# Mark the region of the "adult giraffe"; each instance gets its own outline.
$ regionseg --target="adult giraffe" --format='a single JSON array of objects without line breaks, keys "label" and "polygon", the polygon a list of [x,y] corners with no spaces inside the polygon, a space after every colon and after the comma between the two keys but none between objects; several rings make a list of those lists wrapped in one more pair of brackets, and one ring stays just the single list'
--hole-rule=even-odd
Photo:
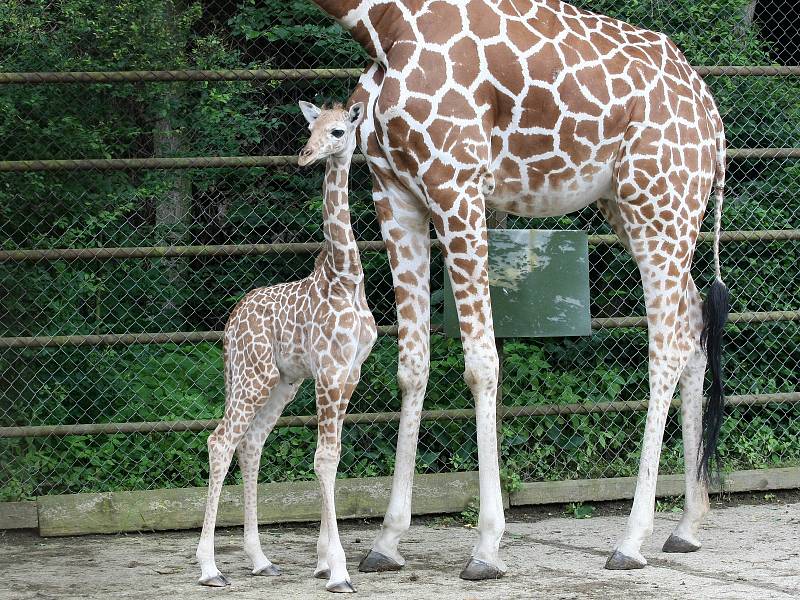
[{"label": "adult giraffe", "polygon": [[[723,398],[719,359],[721,330],[727,316],[727,291],[720,277],[718,244],[725,172],[725,140],[722,120],[704,83],[668,37],[553,0],[312,0],[347,29],[373,59],[352,99],[368,106],[359,137],[373,175],[375,204],[389,255],[398,309],[399,341],[398,383],[403,397],[393,489],[381,532],[359,568],[364,571],[400,569],[404,562],[397,545],[410,523],[410,499],[420,416],[429,370],[429,220],[434,223],[454,291],[465,355],[465,378],[476,404],[480,484],[479,539],[461,576],[468,579],[498,578],[507,570],[498,553],[504,522],[495,428],[495,397],[499,372],[488,293],[486,207],[535,218],[569,213],[595,202],[636,260],[643,283],[649,331],[650,398],[634,503],[625,534],[605,565],[613,569],[642,568],[646,563],[639,546],[652,531],[656,480],[665,421],[677,381],[681,382],[683,433],[686,462],[686,502],[683,518],[663,549],[685,553],[700,548],[697,532],[708,507],[706,473],[720,427]],[[704,308],[690,271],[697,235],[713,185],[717,190],[714,251],[716,278]],[[709,355],[713,381],[705,420],[702,414],[702,389],[707,359]]]}]

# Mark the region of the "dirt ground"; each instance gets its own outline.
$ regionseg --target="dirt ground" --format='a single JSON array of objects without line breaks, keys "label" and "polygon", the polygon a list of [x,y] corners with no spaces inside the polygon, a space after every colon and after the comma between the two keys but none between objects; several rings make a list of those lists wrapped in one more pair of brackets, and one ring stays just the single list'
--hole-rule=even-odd
[{"label": "dirt ground", "polygon": [[[624,526],[629,503],[599,504],[591,518],[575,519],[561,506],[509,511],[501,550],[510,570],[503,580],[475,583],[462,581],[457,576],[474,542],[475,532],[449,518],[416,519],[400,547],[408,563],[401,573],[360,574],[356,567],[379,527],[379,522],[353,521],[342,523],[341,533],[354,586],[361,598],[489,600],[535,598],[560,599],[596,598],[605,600],[694,598],[760,600],[770,598],[800,598],[800,493],[752,494],[717,501],[703,531],[704,548],[692,555],[661,554],[660,548],[679,516],[662,503],[652,540],[642,549],[650,564],[641,571],[613,572],[602,569],[606,555]],[[185,599],[329,599],[333,597],[312,574],[315,563],[316,525],[261,527],[266,554],[284,570],[280,578],[251,577],[242,547],[240,528],[219,530],[217,538],[217,564],[233,583],[223,590],[197,586],[199,571],[193,556],[199,533],[195,531],[43,539],[30,531],[0,533],[0,599],[7,600],[176,598]]]}]

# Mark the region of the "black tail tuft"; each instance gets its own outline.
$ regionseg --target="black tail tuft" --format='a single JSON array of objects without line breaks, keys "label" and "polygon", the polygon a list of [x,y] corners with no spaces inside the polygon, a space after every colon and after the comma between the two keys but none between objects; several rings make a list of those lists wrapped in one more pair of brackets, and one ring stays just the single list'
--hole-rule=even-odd
[{"label": "black tail tuft", "polygon": [[717,448],[725,409],[724,386],[722,371],[722,345],[723,333],[729,312],[729,291],[721,280],[717,279],[713,282],[703,306],[703,320],[704,324],[700,339],[701,345],[706,353],[712,381],[708,399],[703,416],[703,440],[700,460],[699,477],[709,480],[710,464],[713,458],[719,470],[719,458]]}]

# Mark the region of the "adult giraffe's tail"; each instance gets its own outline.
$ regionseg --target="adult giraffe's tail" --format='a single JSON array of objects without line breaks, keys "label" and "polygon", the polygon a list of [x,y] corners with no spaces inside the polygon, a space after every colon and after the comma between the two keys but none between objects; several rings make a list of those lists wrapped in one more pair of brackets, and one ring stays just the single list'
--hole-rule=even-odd
[{"label": "adult giraffe's tail", "polygon": [[701,448],[699,476],[709,481],[710,465],[712,457],[719,468],[718,444],[725,408],[724,385],[721,362],[723,331],[729,315],[729,292],[721,277],[720,260],[720,245],[721,221],[726,175],[726,144],[724,130],[721,120],[717,116],[719,125],[716,141],[717,147],[715,186],[715,212],[713,250],[714,256],[715,277],[703,305],[703,328],[700,339],[701,345],[706,353],[712,381],[703,417],[703,440]]}]

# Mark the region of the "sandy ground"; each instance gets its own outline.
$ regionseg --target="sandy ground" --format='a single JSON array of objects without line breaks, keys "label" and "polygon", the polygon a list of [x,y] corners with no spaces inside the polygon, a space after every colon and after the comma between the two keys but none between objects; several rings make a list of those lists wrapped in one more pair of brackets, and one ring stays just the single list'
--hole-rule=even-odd
[{"label": "sandy ground", "polygon": [[[379,527],[379,522],[347,522],[342,525],[342,537],[357,598],[489,600],[527,598],[568,599],[710,598],[759,600],[770,598],[800,598],[800,503],[797,496],[760,495],[713,510],[703,531],[704,549],[684,556],[659,552],[679,516],[671,512],[657,514],[654,538],[643,548],[650,565],[641,571],[613,572],[602,569],[606,555],[623,527],[628,504],[602,505],[589,520],[564,517],[563,506],[509,511],[502,552],[510,571],[503,580],[475,583],[462,581],[457,576],[474,542],[475,532],[449,519],[416,519],[400,548],[408,563],[401,573],[360,574],[356,567]],[[196,585],[199,572],[194,559],[198,531],[44,539],[31,532],[0,532],[0,598],[6,600],[176,598],[185,599],[330,599],[335,597],[324,590],[324,582],[311,577],[315,562],[316,525],[261,527],[266,554],[283,569],[283,576],[272,578],[250,576],[239,529],[220,530],[217,537],[217,564],[233,583],[226,589],[211,589]]]}]

